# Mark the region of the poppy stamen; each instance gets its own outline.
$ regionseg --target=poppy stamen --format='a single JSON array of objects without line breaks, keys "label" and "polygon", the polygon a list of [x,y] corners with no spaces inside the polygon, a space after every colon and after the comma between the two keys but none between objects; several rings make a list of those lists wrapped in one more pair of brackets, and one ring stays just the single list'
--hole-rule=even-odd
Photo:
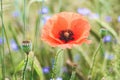
[{"label": "poppy stamen", "polygon": [[74,35],[72,31],[70,30],[63,30],[61,31],[60,31],[59,35],[60,35],[59,39],[64,41],[66,43],[72,40],[74,40],[73,35]]}]

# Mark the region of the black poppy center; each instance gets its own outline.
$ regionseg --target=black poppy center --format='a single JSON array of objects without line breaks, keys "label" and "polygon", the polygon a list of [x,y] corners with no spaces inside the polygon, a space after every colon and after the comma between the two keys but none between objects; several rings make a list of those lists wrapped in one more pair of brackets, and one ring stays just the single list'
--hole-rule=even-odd
[{"label": "black poppy center", "polygon": [[72,31],[70,30],[64,30],[60,31],[59,35],[61,36],[58,38],[66,43],[72,40],[74,40],[73,35],[74,35]]}]

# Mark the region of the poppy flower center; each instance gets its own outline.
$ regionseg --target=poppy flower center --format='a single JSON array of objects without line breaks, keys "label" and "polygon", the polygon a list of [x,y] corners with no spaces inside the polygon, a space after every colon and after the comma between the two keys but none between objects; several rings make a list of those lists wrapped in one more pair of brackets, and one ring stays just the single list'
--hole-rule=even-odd
[{"label": "poppy flower center", "polygon": [[73,35],[74,35],[72,31],[70,30],[64,30],[60,31],[59,35],[61,36],[58,38],[66,43],[72,40],[74,40]]}]

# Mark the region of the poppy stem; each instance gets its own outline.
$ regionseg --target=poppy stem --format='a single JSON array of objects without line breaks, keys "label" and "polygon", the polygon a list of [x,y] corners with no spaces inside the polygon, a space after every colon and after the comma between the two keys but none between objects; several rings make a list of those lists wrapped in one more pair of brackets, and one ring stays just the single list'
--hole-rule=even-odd
[{"label": "poppy stem", "polygon": [[95,60],[99,50],[102,48],[102,40],[100,40],[100,43],[98,47],[94,53],[93,56],[93,57],[92,61],[93,59],[91,67],[89,71],[88,80],[92,80],[92,72],[95,64]]},{"label": "poppy stem", "polygon": [[25,61],[25,65],[23,71],[22,80],[25,80],[25,74],[28,61],[28,54],[27,57]]},{"label": "poppy stem", "polygon": [[58,52],[56,54],[54,63],[52,73],[52,80],[55,80],[56,77],[56,73],[57,69],[56,71],[57,66],[58,58],[60,54],[63,49],[62,49],[58,50]]}]

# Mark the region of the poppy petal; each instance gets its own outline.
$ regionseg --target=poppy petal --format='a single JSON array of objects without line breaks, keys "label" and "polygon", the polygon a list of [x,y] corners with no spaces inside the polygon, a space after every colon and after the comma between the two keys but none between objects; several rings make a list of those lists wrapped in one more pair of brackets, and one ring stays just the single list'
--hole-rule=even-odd
[{"label": "poppy petal", "polygon": [[[87,21],[80,19],[76,19],[78,20],[74,20],[71,24],[71,28],[73,31],[75,39],[76,40],[82,37],[83,35],[84,34],[90,31],[90,27],[87,22]],[[89,34],[85,35],[88,36],[88,35]]]},{"label": "poppy petal", "polygon": [[68,26],[67,21],[63,18],[64,17],[59,16],[55,17],[56,19],[56,20],[53,27],[52,28],[52,33],[57,39],[59,36],[59,32],[63,30],[66,30]]}]

